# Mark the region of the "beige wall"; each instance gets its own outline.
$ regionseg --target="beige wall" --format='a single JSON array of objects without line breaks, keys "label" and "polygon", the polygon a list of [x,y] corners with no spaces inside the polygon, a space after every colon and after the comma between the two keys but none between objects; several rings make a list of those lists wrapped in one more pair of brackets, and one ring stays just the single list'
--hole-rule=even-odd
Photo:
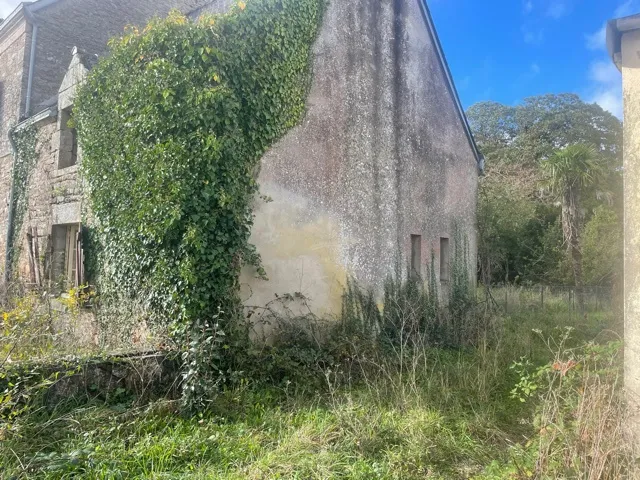
[{"label": "beige wall", "polygon": [[622,64],[624,107],[624,164],[625,232],[625,271],[624,276],[625,304],[625,384],[634,404],[635,430],[640,430],[640,231],[640,31],[633,31],[624,34],[622,41]]}]

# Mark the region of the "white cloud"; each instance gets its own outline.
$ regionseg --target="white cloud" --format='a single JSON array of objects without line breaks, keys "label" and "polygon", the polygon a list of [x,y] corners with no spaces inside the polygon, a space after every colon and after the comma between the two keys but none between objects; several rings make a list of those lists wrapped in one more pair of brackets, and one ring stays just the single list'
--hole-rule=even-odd
[{"label": "white cloud", "polygon": [[591,103],[596,103],[602,107],[603,109],[608,111],[620,119],[623,119],[623,105],[621,88],[613,87],[604,88],[595,92],[588,101]]},{"label": "white cloud", "polygon": [[563,1],[554,0],[549,6],[547,10],[546,15],[550,17],[557,20],[565,16],[569,13],[569,8],[567,4]]},{"label": "white cloud", "polygon": [[590,66],[590,78],[595,82],[601,84],[606,84],[608,85],[621,83],[620,74],[616,67],[612,61],[593,61]]},{"label": "white cloud", "polygon": [[529,14],[533,11],[534,5],[533,7],[533,2],[530,0],[525,0],[523,4],[523,10],[525,14]]},{"label": "white cloud", "polygon": [[[586,90],[586,97],[591,103],[596,103],[622,120],[623,112],[623,107],[621,75],[610,59],[606,58],[602,60],[593,60],[589,68],[589,84]],[[585,35],[586,47],[591,50],[606,50],[606,22],[595,32]],[[616,7],[610,18],[618,18],[634,14],[640,11],[640,0],[625,0]]]},{"label": "white cloud", "polygon": [[[600,29],[590,34],[585,35],[587,49],[594,50],[606,49],[606,23],[602,25]],[[620,5],[612,12],[612,18],[618,18],[631,15],[640,11],[640,0],[628,0]]]},{"label": "white cloud", "polygon": [[0,18],[5,18],[17,7],[21,0],[0,0]]},{"label": "white cloud", "polygon": [[524,24],[521,28],[522,33],[524,42],[530,45],[538,46],[542,44],[544,40],[544,29],[534,30],[531,29]]},{"label": "white cloud", "polygon": [[591,34],[585,35],[587,48],[591,50],[597,50],[606,48],[606,23],[599,30]]},{"label": "white cloud", "polygon": [[619,118],[623,117],[623,109],[621,75],[611,60],[603,61],[598,60],[591,63],[589,71],[589,78],[592,84],[588,89],[588,101],[591,103],[596,103]]},{"label": "white cloud", "polygon": [[629,0],[624,3],[618,6],[614,12],[614,18],[625,17],[634,14],[638,9],[638,7],[635,0]]},{"label": "white cloud", "polygon": [[540,67],[537,63],[533,63],[530,68],[530,70],[531,74],[536,75],[538,75],[541,71]]}]

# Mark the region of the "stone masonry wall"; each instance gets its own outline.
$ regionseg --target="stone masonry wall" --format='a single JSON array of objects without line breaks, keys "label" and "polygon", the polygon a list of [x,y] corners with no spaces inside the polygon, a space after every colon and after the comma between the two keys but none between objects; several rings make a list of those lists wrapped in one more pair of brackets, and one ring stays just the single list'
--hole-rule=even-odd
[{"label": "stone masonry wall", "polygon": [[[85,79],[88,71],[83,62],[85,55],[74,48],[72,61],[59,87],[57,99],[57,116],[45,120],[38,124],[38,161],[30,178],[28,193],[29,208],[23,225],[15,226],[21,228],[21,245],[16,246],[19,250],[19,272],[23,278],[29,278],[29,258],[27,254],[27,232],[35,227],[38,233],[37,238],[40,252],[39,265],[44,278],[52,279],[52,230],[54,225],[64,225],[80,223],[83,199],[81,186],[78,181],[78,164],[68,166],[71,159],[73,136],[68,126],[69,116],[66,112],[72,107],[76,89]],[[78,159],[81,158],[82,149],[78,148]]]},{"label": "stone masonry wall", "polygon": [[166,16],[172,8],[187,12],[202,4],[203,0],[61,0],[52,5],[36,12],[34,16],[40,25],[36,53],[36,62],[32,104],[35,106],[44,102],[56,95],[71,59],[71,50],[76,46],[89,54],[103,55],[107,50],[107,42],[112,37],[122,35],[127,25],[144,26],[153,16]]},{"label": "stone masonry wall", "polygon": [[[52,5],[35,12],[33,16],[39,27],[36,43],[35,64],[32,93],[30,115],[37,113],[47,105],[57,103],[58,92],[71,60],[72,48],[77,47],[91,55],[107,53],[107,41],[112,37],[122,34],[127,25],[145,25],[153,16],[164,16],[172,9],[176,8],[187,13],[209,2],[205,0],[137,0],[133,3],[125,0],[60,0]],[[25,118],[27,81],[31,47],[32,26],[23,19],[0,39],[0,255],[0,271],[4,270],[4,255],[6,247],[6,235],[12,159],[8,137],[9,128]],[[53,179],[49,170],[57,160],[58,150],[43,146],[43,156],[38,166],[39,171],[34,175],[31,202],[34,217],[43,227],[51,224],[51,218],[44,222],[48,210],[49,217],[55,216],[51,206],[62,203],[59,195],[51,195],[51,191],[75,191],[68,185],[70,178]],[[59,144],[60,138],[45,139],[43,145]],[[45,234],[45,230],[38,229],[39,233]]]},{"label": "stone masonry wall", "polygon": [[45,123],[38,125],[38,138],[37,149],[39,153],[39,158],[31,175],[28,190],[28,209],[18,235],[19,243],[13,246],[19,256],[18,269],[21,278],[28,279],[30,275],[26,236],[28,227],[37,227],[39,237],[38,242],[41,256],[40,261],[40,267],[44,273],[44,257],[49,247],[49,235],[51,231],[51,203],[54,196],[52,181],[52,175],[55,171],[55,147],[52,141],[52,137],[56,130],[56,119],[54,118]]},{"label": "stone masonry wall", "polygon": [[[30,43],[30,28],[24,21],[19,23],[0,39],[0,253],[4,255],[6,244],[7,218],[8,210],[12,160],[10,144],[8,138],[9,127],[16,124],[21,116],[24,103],[25,88],[23,74],[24,66],[27,59],[25,46]],[[4,268],[4,257],[0,263],[0,274]]]}]

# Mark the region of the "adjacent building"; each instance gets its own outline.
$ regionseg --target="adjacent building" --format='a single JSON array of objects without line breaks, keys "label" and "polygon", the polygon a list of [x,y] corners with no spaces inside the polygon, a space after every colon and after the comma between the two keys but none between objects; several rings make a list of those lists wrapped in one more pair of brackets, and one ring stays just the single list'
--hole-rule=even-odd
[{"label": "adjacent building", "polygon": [[610,21],[607,27],[607,47],[613,61],[622,73],[623,83],[624,117],[624,236],[625,240],[624,255],[624,306],[625,328],[625,386],[629,396],[633,421],[631,431],[637,434],[637,445],[640,445],[640,193],[640,14]]},{"label": "adjacent building", "polygon": [[[256,216],[252,240],[261,254],[269,280],[257,280],[248,270],[244,276],[246,303],[265,306],[277,295],[299,292],[307,298],[317,314],[337,314],[348,275],[379,292],[387,275],[414,273],[425,276],[431,268],[445,292],[450,282],[453,251],[466,249],[470,281],[475,277],[476,226],[475,221],[478,175],[483,165],[454,85],[425,0],[330,0],[314,50],[313,75],[306,117],[264,156],[259,178],[261,193],[273,201],[256,203]],[[164,15],[174,6],[195,17],[205,12],[223,12],[232,2],[221,0],[205,2],[169,0],[42,0],[21,6],[0,25],[0,116],[2,123],[0,146],[0,250],[4,252],[13,235],[19,244],[12,246],[19,255],[18,274],[29,282],[42,283],[61,279],[69,285],[83,283],[82,213],[85,201],[76,175],[83,154],[69,120],[76,86],[83,81],[99,55],[105,54],[107,39],[121,32],[126,24],[143,24],[154,15]],[[39,132],[39,158],[28,183],[26,213],[20,225],[12,225],[12,154],[8,133],[16,125],[19,130],[33,125]]]}]

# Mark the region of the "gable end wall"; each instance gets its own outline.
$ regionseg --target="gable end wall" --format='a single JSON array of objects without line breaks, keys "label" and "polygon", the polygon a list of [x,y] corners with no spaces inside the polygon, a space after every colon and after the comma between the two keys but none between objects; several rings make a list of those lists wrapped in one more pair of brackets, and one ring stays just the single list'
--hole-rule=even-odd
[{"label": "gable end wall", "polygon": [[272,198],[274,202],[258,205],[252,239],[261,254],[270,282],[259,282],[246,275],[247,295],[253,305],[265,304],[279,294],[299,292],[310,298],[317,312],[338,314],[347,275],[352,275],[362,284],[381,292],[385,278],[395,272],[404,275],[410,260],[411,235],[422,236],[422,272],[425,276],[433,252],[438,273],[440,237],[454,238],[453,226],[456,222],[469,243],[469,274],[475,277],[475,215],[477,188],[477,163],[422,13],[419,0],[353,0],[349,2],[330,2],[315,49],[314,76],[305,120],[263,157],[260,179],[262,193]]}]

